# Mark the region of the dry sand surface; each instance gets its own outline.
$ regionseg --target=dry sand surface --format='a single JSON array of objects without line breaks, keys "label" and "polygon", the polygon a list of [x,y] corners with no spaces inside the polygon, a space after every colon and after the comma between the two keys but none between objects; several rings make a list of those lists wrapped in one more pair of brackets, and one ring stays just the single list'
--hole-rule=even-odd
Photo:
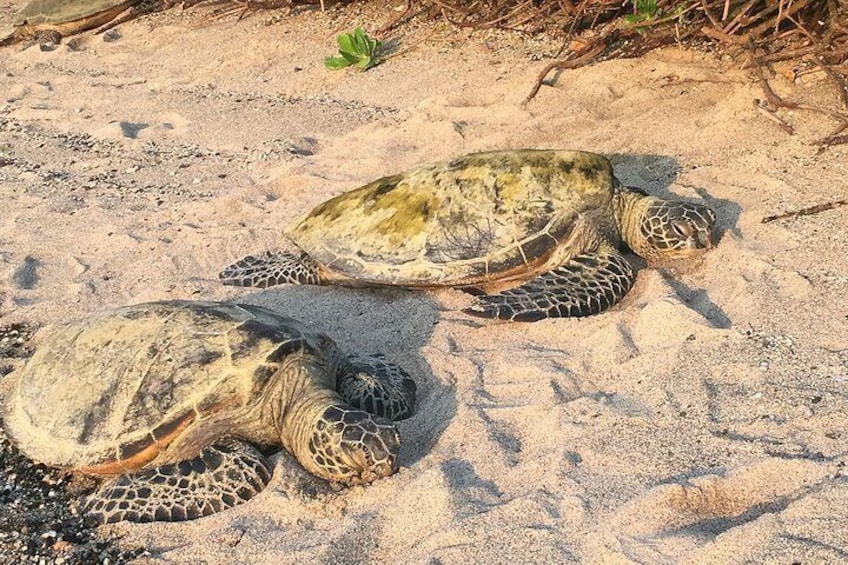
[{"label": "dry sand surface", "polygon": [[[736,64],[677,48],[564,73],[523,110],[519,103],[557,44],[494,33],[465,36],[438,23],[407,27],[396,34],[400,55],[365,73],[326,71],[321,60],[334,51],[334,34],[361,24],[373,30],[387,20],[386,12],[355,6],[326,13],[264,14],[199,26],[203,11],[177,9],[122,25],[111,36],[80,35],[50,52],[20,45],[0,51],[0,324],[38,328],[26,346],[37,348],[59,323],[107,307],[149,300],[179,298],[235,300],[262,305],[321,327],[349,350],[384,353],[415,375],[421,395],[415,416],[399,425],[404,442],[399,473],[367,487],[335,491],[279,455],[271,487],[244,506],[190,523],[120,524],[97,530],[98,542],[80,538],[48,548],[62,531],[47,532],[22,550],[8,531],[0,547],[9,563],[26,562],[13,551],[73,561],[77,545],[101,543],[85,559],[115,563],[143,550],[135,562],[176,564],[385,563],[848,563],[848,484],[844,475],[848,437],[848,208],[763,224],[763,216],[846,197],[848,146],[819,151],[813,143],[833,126],[826,118],[803,112],[783,115],[798,131],[791,137],[754,107],[761,90]],[[620,179],[656,194],[706,200],[717,211],[722,239],[716,249],[694,264],[642,269],[632,292],[619,306],[601,316],[523,324],[485,323],[460,313],[471,299],[460,291],[418,292],[289,286],[257,291],[220,286],[215,276],[222,267],[246,254],[284,246],[281,228],[325,199],[381,176],[472,151],[528,147],[586,149],[610,155]],[[773,79],[777,91],[810,103],[836,103],[821,74],[810,74],[793,87],[782,74]],[[13,493],[21,474],[9,475],[14,453],[6,453],[5,504],[27,505]],[[6,2],[2,14],[7,25],[15,7]],[[4,358],[8,370],[21,362]]]}]

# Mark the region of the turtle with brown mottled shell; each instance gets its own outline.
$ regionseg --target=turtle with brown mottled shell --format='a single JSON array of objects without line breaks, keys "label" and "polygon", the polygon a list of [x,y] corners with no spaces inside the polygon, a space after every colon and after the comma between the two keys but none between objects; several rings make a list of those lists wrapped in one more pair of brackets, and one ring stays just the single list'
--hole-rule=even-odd
[{"label": "turtle with brown mottled shell", "polygon": [[225,285],[265,287],[283,283],[364,286],[396,286],[416,288],[461,287],[481,295],[467,313],[483,317],[525,321],[564,316],[584,316],[599,313],[619,301],[632,286],[636,275],[620,249],[625,246],[646,259],[683,258],[699,254],[713,245],[714,212],[704,205],[649,196],[640,190],[623,186],[614,176],[611,164],[604,156],[580,151],[522,150],[470,154],[450,161],[423,166],[373,182],[322,203],[287,231],[287,236],[301,252],[276,251],[243,258],[219,274]]},{"label": "turtle with brown mottled shell", "polygon": [[98,489],[83,501],[84,512],[101,522],[187,520],[217,512],[248,500],[264,488],[271,477],[271,466],[256,446],[284,446],[306,470],[326,480],[349,485],[371,482],[396,471],[400,439],[393,421],[412,414],[416,387],[410,376],[380,356],[345,356],[329,337],[297,321],[253,305],[173,300],[123,307],[68,324],[47,339],[17,375],[17,383],[5,402],[3,418],[8,435],[24,454],[37,462],[105,479]]}]

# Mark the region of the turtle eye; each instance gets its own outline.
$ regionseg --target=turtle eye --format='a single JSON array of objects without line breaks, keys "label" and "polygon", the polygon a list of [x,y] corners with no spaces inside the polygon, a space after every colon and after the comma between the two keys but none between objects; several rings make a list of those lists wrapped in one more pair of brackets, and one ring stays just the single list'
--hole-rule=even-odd
[{"label": "turtle eye", "polygon": [[671,222],[671,228],[675,235],[676,235],[682,239],[690,239],[694,234],[693,228],[689,222],[681,220],[676,220]]}]

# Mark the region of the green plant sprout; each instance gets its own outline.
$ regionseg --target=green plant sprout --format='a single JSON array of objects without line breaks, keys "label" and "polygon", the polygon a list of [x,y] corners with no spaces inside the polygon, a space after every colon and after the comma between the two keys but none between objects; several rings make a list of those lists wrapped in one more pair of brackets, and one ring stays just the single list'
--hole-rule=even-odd
[{"label": "green plant sprout", "polygon": [[646,28],[677,20],[682,23],[685,14],[698,5],[696,4],[687,6],[685,3],[678,3],[672,10],[659,8],[657,0],[635,0],[634,4],[635,12],[624,17],[626,25],[633,26],[637,32],[642,33]]},{"label": "green plant sprout", "polygon": [[339,35],[337,39],[340,55],[325,58],[324,64],[328,69],[337,70],[353,65],[364,71],[379,64],[382,60],[380,50],[383,42],[373,39],[364,32],[362,28],[356,28],[352,34],[347,33]]},{"label": "green plant sprout", "polygon": [[635,0],[635,5],[636,13],[625,16],[626,21],[632,24],[636,24],[652,20],[658,14],[658,9],[657,0]]}]

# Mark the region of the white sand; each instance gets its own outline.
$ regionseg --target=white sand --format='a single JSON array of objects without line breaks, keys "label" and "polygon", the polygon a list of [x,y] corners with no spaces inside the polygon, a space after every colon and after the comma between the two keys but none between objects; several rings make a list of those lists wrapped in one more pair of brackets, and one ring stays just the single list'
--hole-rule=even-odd
[{"label": "white sand", "polygon": [[[373,30],[386,20],[359,7],[332,16],[306,12],[274,23],[269,13],[192,29],[201,12],[171,12],[122,25],[117,42],[87,34],[50,52],[18,47],[0,50],[0,197],[0,312],[3,320],[39,323],[36,347],[56,324],[101,308],[154,299],[184,298],[240,300],[267,306],[317,325],[350,350],[384,353],[413,372],[421,393],[416,415],[402,424],[402,471],[371,486],[336,492],[280,456],[272,487],[244,506],[193,523],[113,526],[103,531],[151,551],[141,562],[216,563],[832,563],[848,560],[848,489],[844,476],[848,411],[848,208],[763,225],[762,216],[845,197],[848,147],[834,147],[820,154],[812,143],[833,127],[827,119],[803,111],[784,115],[799,131],[790,137],[753,106],[760,89],[731,62],[676,49],[566,72],[523,110],[519,105],[544,63],[531,61],[528,51],[554,51],[557,45],[481,33],[465,37],[436,24],[401,37],[401,49],[429,32],[435,46],[417,48],[363,74],[326,71],[321,60],[334,51],[334,34],[360,23]],[[585,149],[612,155],[619,178],[657,194],[706,199],[717,211],[723,236],[718,248],[693,265],[641,271],[635,288],[621,305],[599,317],[520,324],[481,323],[458,312],[471,299],[457,290],[421,294],[291,286],[258,291],[219,286],[216,273],[246,253],[282,246],[281,227],[329,197],[408,167],[473,151],[524,147]],[[820,75],[809,75],[793,89],[781,75],[774,80],[778,91],[811,103],[836,102]],[[292,154],[291,145],[315,151],[306,157]]]}]

